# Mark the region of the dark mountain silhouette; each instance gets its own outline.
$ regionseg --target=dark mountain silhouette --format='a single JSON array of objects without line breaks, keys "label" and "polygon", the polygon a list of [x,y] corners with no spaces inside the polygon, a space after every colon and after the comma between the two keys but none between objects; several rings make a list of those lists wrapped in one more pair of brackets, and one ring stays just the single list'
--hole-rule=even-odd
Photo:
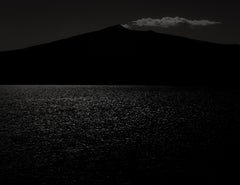
[{"label": "dark mountain silhouette", "polygon": [[138,31],[126,29],[120,25],[116,25],[102,30],[49,43],[18,50],[4,52],[0,53],[0,58],[6,65],[5,69],[8,70],[8,76],[1,76],[1,83],[46,84],[137,84],[170,85],[204,85],[208,84],[215,85],[232,85],[237,83],[238,73],[236,69],[239,57],[238,56],[240,49],[240,45],[229,45],[219,44],[195,40],[177,36],[163,34],[150,31]]}]

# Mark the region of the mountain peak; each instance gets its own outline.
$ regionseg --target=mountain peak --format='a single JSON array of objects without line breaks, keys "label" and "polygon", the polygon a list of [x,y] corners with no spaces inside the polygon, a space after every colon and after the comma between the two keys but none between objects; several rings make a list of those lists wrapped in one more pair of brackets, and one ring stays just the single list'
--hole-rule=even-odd
[{"label": "mountain peak", "polygon": [[114,25],[110,27],[103,29],[105,30],[118,31],[129,31],[129,29],[125,28],[123,25],[119,24],[118,25]]}]

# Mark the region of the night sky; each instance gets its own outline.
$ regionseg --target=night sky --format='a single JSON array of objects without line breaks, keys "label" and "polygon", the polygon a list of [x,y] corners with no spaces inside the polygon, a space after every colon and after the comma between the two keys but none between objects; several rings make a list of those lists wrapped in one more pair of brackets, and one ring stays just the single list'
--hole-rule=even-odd
[{"label": "night sky", "polygon": [[160,32],[179,35],[196,39],[222,43],[240,43],[240,0],[100,0],[10,0],[0,0],[0,50],[6,50],[25,47],[60,39],[100,29],[117,24],[130,24],[131,21],[135,21],[143,18],[160,19],[164,17],[177,17],[184,18],[188,20],[206,20],[218,22],[219,24],[204,26],[194,26],[183,24],[167,28],[165,27],[151,27],[145,26],[144,29],[152,29]]}]

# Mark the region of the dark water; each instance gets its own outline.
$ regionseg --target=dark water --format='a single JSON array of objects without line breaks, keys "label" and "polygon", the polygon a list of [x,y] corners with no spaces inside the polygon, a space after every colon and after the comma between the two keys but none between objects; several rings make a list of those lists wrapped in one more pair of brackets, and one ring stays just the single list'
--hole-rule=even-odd
[{"label": "dark water", "polygon": [[[3,184],[17,185],[22,184],[50,185],[59,184],[73,185],[82,184],[172,184],[183,182],[197,184],[207,183],[212,184],[234,177],[234,171],[231,162],[236,162],[234,158],[237,154],[234,148],[239,146],[237,140],[240,104],[237,98],[238,92],[197,88],[142,87],[84,86],[1,86],[0,92],[0,173]],[[222,178],[225,174],[226,178]]]}]

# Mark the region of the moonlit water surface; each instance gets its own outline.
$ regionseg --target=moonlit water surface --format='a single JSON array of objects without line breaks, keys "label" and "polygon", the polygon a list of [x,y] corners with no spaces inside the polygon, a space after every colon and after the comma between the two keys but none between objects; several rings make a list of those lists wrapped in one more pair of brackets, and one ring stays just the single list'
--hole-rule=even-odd
[{"label": "moonlit water surface", "polygon": [[66,184],[133,184],[157,182],[168,182],[173,181],[175,177],[180,178],[193,179],[197,178],[202,179],[206,177],[211,182],[215,180],[219,163],[223,158],[222,140],[226,135],[230,124],[236,122],[239,109],[230,92],[217,91],[208,89],[191,88],[148,87],[134,86],[1,86],[0,91],[0,156],[1,160],[0,167],[0,175],[6,184],[35,184],[39,185]]}]

